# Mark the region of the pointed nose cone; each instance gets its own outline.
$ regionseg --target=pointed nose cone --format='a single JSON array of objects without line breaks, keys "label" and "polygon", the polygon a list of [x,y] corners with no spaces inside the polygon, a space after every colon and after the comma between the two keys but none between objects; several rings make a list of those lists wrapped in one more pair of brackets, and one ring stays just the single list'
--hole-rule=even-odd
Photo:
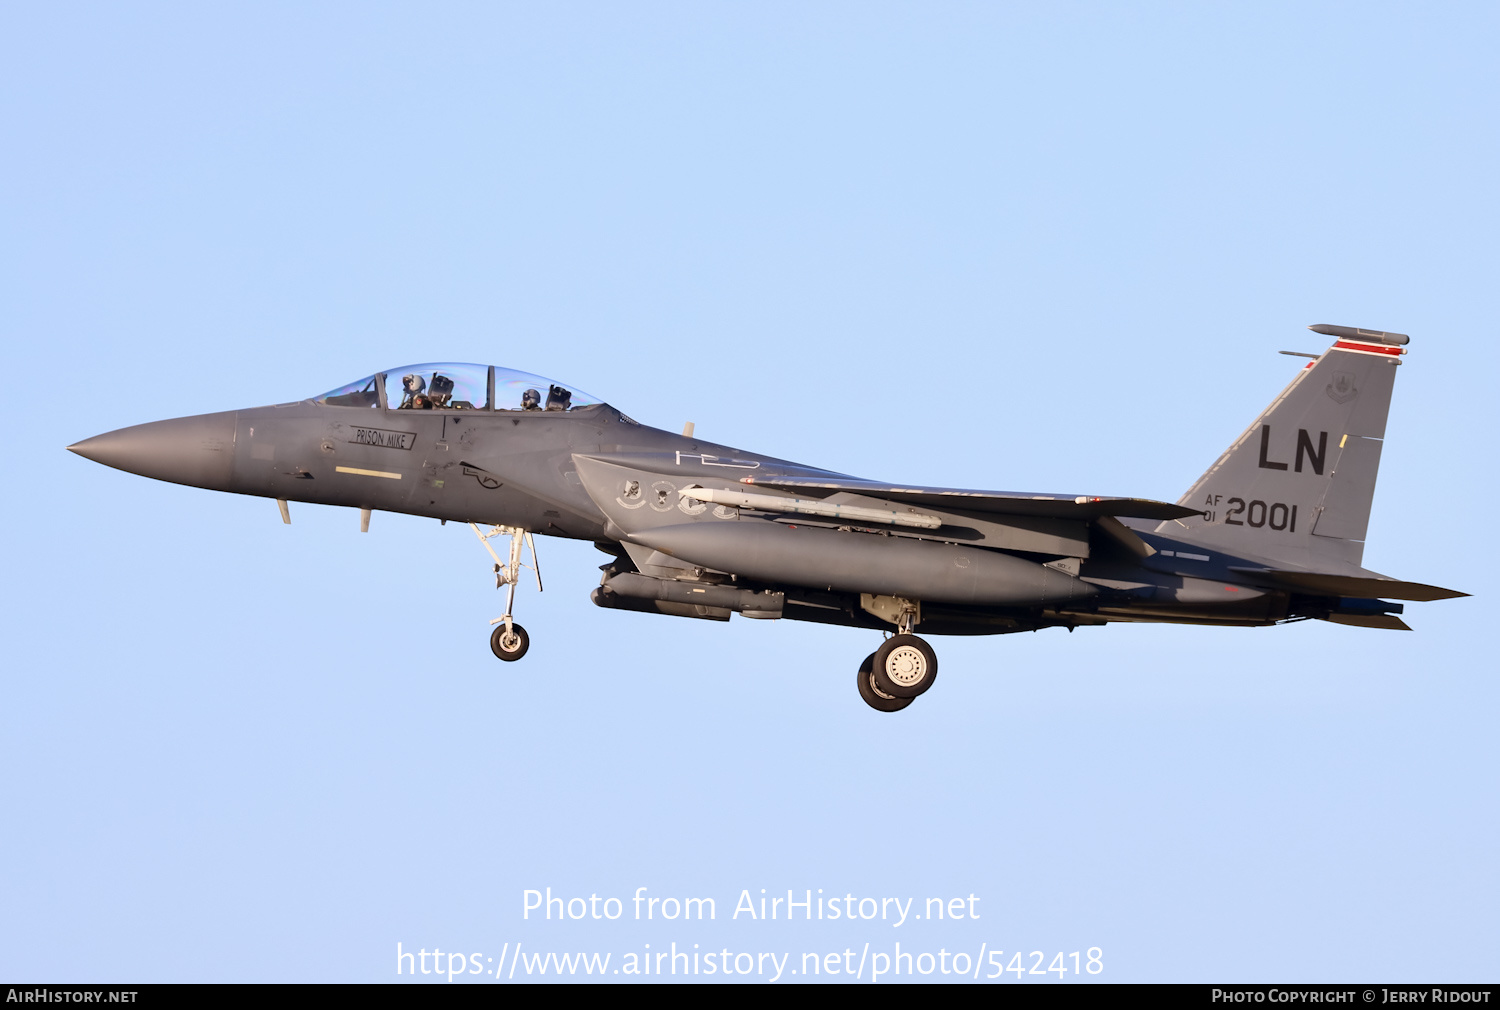
[{"label": "pointed nose cone", "polygon": [[181,484],[221,490],[227,490],[231,478],[237,412],[225,412],[172,419],[129,427],[101,434],[66,447],[71,451],[99,463],[140,475]]}]

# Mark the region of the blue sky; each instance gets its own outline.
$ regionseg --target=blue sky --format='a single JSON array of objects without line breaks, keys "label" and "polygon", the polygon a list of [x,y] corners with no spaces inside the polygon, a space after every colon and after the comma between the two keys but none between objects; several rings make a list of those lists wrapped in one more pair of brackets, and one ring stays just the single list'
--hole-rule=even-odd
[{"label": "blue sky", "polygon": [[[1492,980],[1497,971],[1496,666],[1486,633],[1495,364],[1497,17],[1490,5],[1312,4],[14,5],[0,15],[3,334],[17,377],[2,409],[10,437],[0,783],[0,975],[44,981],[396,980],[394,950],[612,952],[691,947],[777,953],[910,951],[1102,952],[1106,981]],[[486,622],[500,610],[485,556],[464,527],[379,513],[365,536],[353,512],[297,505],[286,528],[271,502],[149,482],[63,452],[77,439],[146,420],[298,399],[410,360],[487,361],[575,382],[644,422],[850,473],[914,483],[1177,498],[1299,367],[1276,350],[1321,350],[1314,321],[1412,333],[1397,385],[1365,560],[1376,571],[1475,592],[1474,599],[1408,606],[1409,635],[1308,623],[1254,630],[1135,626],[937,641],[943,676],[934,691],[898,717],[869,712],[851,683],[873,633],[785,622],[710,624],[599,610],[587,601],[603,557],[587,544],[540,542],[547,592],[521,594],[532,653],[512,668],[488,656]],[[977,895],[978,920],[764,922],[730,915],[742,890],[903,899]],[[523,920],[524,891],[715,898],[714,922]]]}]

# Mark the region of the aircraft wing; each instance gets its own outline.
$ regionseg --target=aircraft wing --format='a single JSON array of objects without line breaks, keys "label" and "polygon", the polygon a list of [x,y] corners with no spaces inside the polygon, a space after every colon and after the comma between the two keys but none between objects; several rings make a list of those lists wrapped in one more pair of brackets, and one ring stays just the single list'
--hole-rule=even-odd
[{"label": "aircraft wing", "polygon": [[975,512],[1084,520],[1119,516],[1165,520],[1202,515],[1200,511],[1175,504],[1145,499],[1088,496],[1042,495],[961,489],[901,486],[852,478],[824,479],[801,479],[778,477],[743,477],[739,483],[757,486],[799,490],[821,498],[840,491],[911,505]]},{"label": "aircraft wing", "polygon": [[1230,567],[1235,571],[1273,588],[1322,595],[1369,599],[1376,598],[1388,598],[1423,602],[1464,597],[1470,594],[1434,586],[1383,578],[1361,577],[1284,570],[1241,567]]}]

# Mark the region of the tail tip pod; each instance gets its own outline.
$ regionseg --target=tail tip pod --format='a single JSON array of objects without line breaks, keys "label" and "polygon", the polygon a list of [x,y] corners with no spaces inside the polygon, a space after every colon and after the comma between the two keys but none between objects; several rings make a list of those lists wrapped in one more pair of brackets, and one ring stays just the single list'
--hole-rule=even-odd
[{"label": "tail tip pod", "polygon": [[1308,326],[1309,330],[1321,334],[1358,342],[1386,344],[1396,346],[1403,346],[1409,343],[1410,337],[1405,334],[1320,323]]}]

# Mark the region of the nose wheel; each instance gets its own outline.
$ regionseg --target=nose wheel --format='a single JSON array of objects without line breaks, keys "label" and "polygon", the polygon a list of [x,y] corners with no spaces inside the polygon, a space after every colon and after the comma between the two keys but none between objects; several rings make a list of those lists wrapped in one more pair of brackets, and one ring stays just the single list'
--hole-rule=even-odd
[{"label": "nose wheel", "polygon": [[[529,635],[512,617],[520,568],[529,566],[534,572],[539,593],[543,588],[532,534],[521,527],[495,526],[486,534],[475,523],[470,525],[493,560],[497,589],[503,587],[507,589],[506,611],[502,616],[490,622],[495,627],[490,637],[491,650],[502,661],[513,662],[522,658],[529,649]],[[510,540],[507,561],[503,563],[489,541],[495,536],[508,536]],[[531,552],[531,565],[522,562],[523,546]]]},{"label": "nose wheel", "polygon": [[492,633],[490,640],[491,648],[495,656],[503,661],[516,661],[523,657],[529,648],[529,636],[523,627],[517,624],[511,623],[497,626]]}]

